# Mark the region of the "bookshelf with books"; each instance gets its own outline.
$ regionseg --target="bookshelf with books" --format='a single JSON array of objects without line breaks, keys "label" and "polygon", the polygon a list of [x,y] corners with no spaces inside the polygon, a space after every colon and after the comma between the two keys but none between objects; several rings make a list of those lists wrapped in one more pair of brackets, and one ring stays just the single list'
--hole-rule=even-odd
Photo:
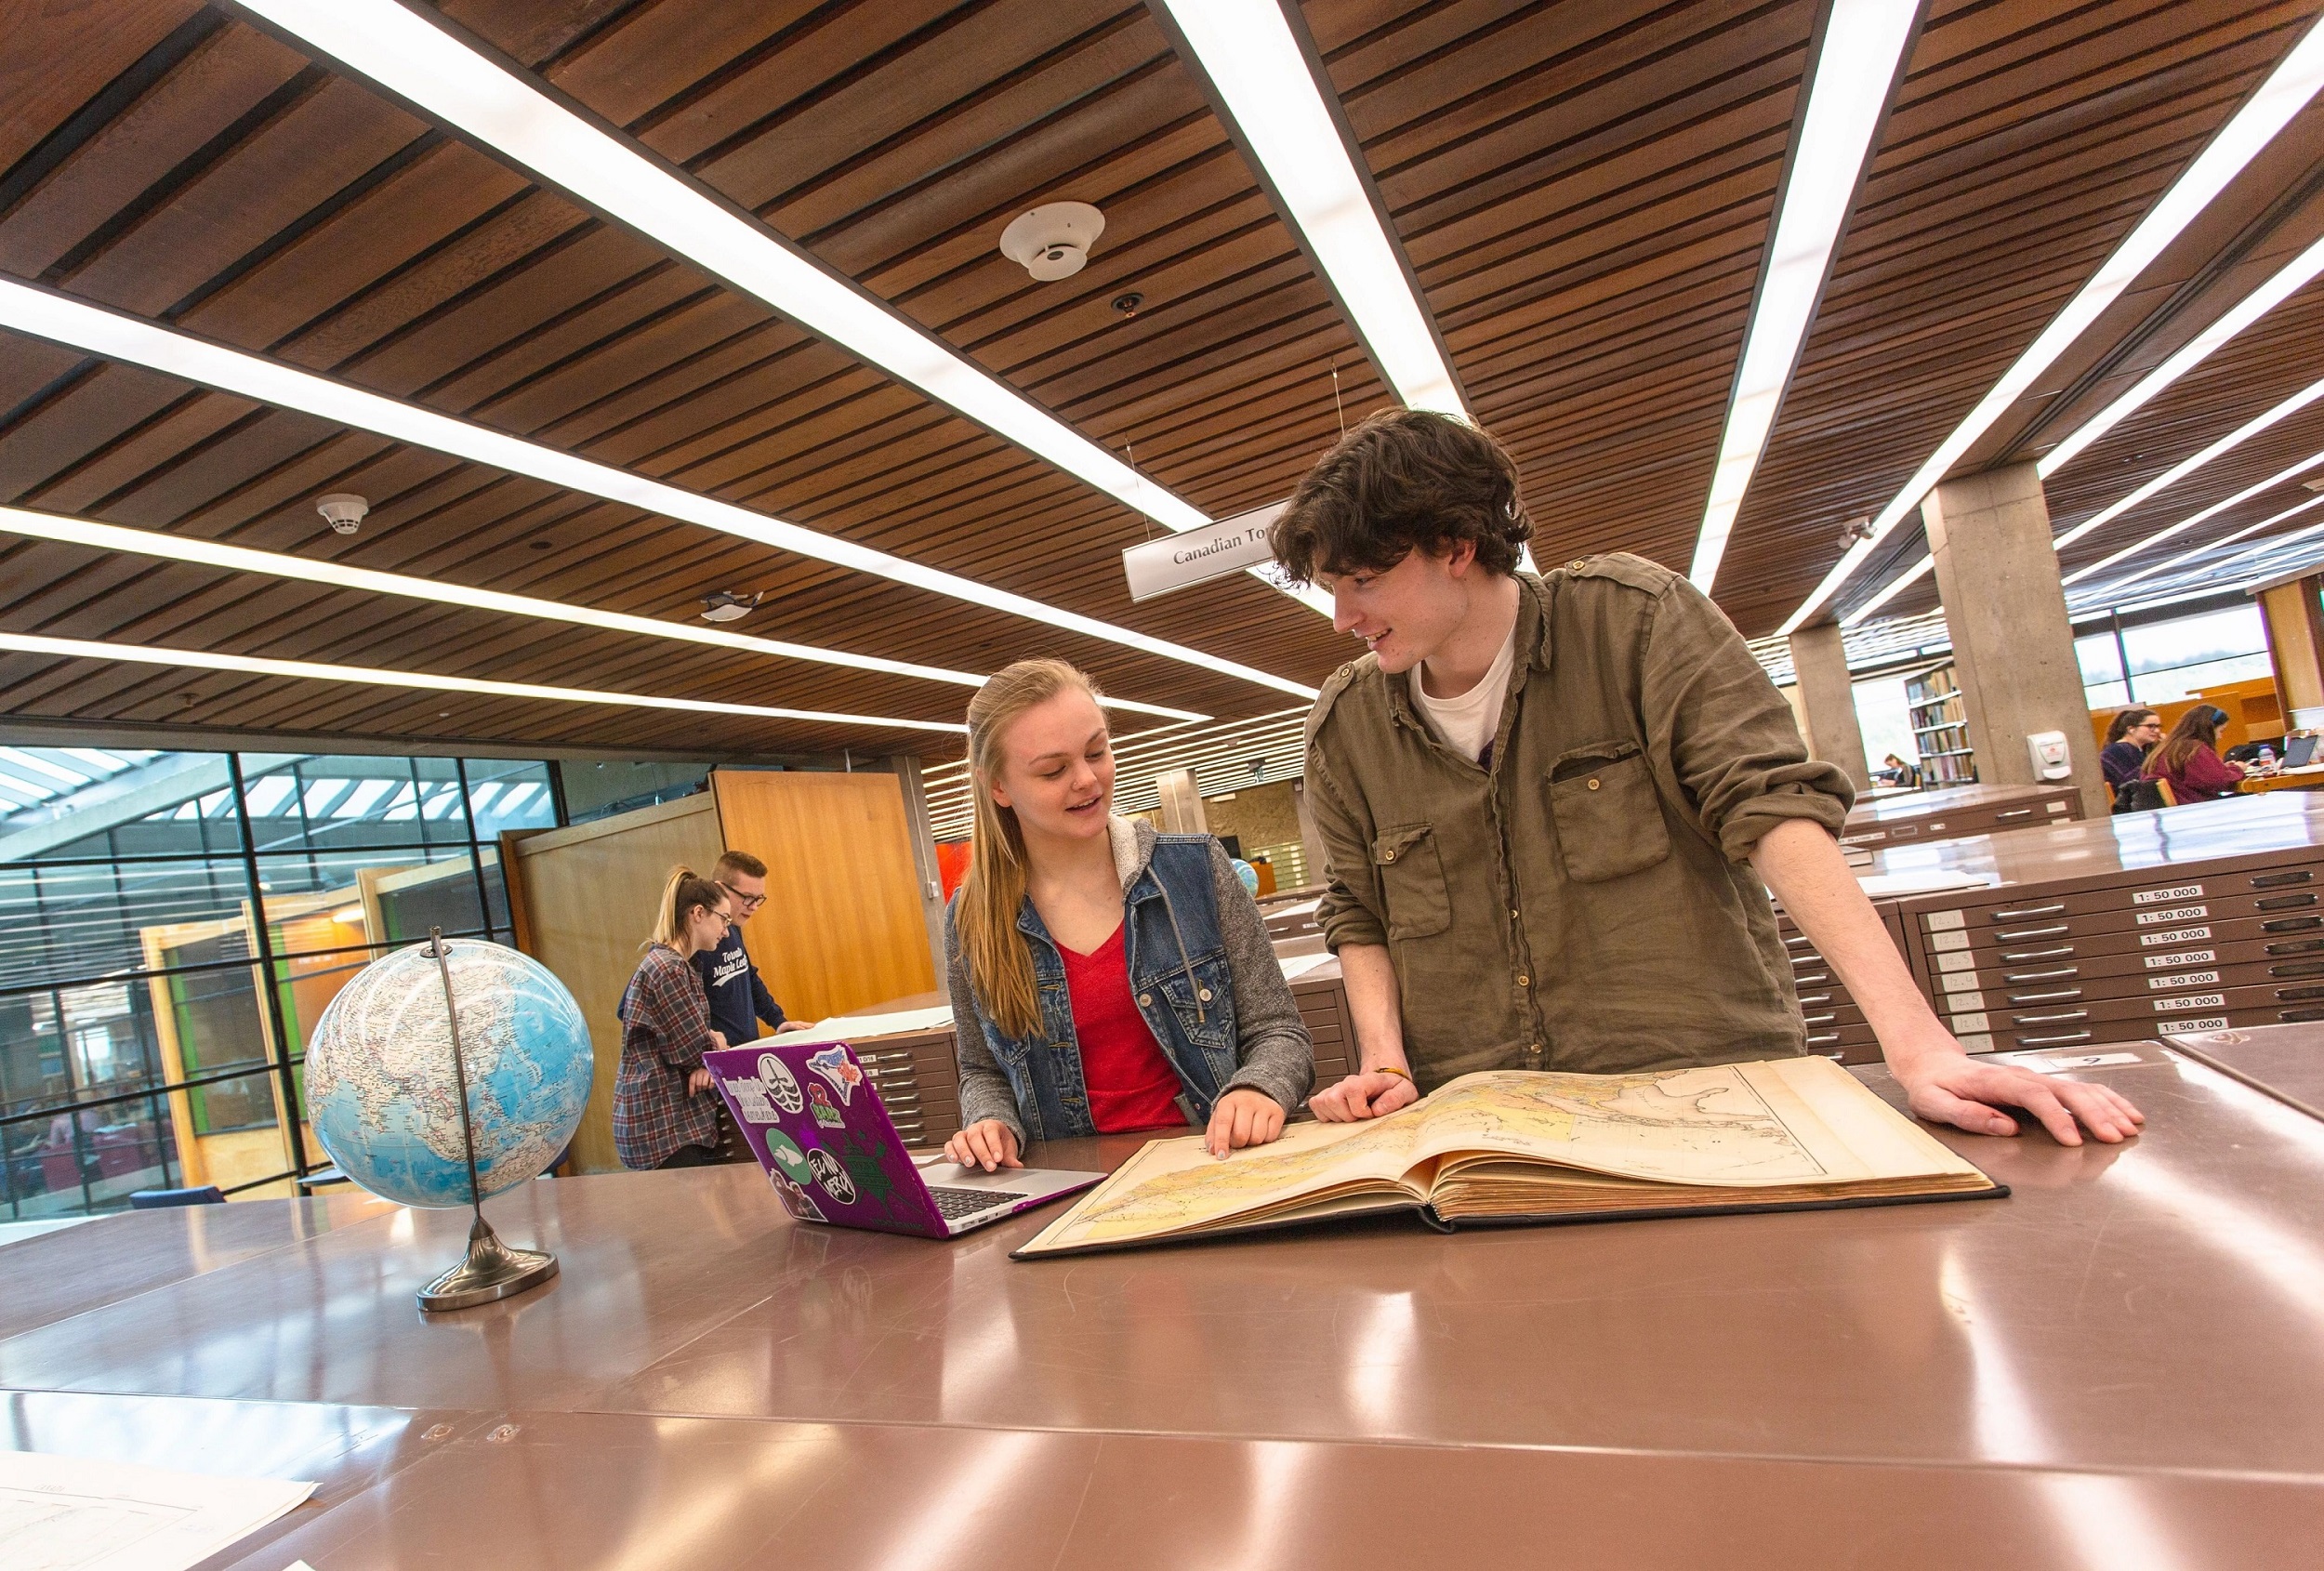
[{"label": "bookshelf with books", "polygon": [[1919,754],[1921,784],[1930,786],[1972,783],[1977,778],[1966,720],[1964,703],[1952,663],[1946,663],[1906,679],[1906,693],[1911,727]]}]

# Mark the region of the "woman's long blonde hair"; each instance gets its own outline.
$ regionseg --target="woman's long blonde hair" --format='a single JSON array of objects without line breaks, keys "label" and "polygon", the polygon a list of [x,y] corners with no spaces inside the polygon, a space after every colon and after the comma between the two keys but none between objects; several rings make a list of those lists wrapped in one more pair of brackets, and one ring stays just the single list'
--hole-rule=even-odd
[{"label": "woman's long blonde hair", "polygon": [[1102,703],[1100,689],[1089,676],[1063,659],[1018,660],[985,680],[969,706],[967,716],[973,809],[971,865],[956,896],[955,923],[971,984],[981,1010],[1010,1037],[1027,1036],[1041,1027],[1041,1014],[1031,956],[1016,927],[1027,886],[1025,845],[1015,811],[997,805],[991,794],[1003,759],[1002,743],[1010,725],[1021,714],[1065,692],[1077,689]]},{"label": "woman's long blonde hair", "polygon": [[674,867],[668,875],[657,905],[653,933],[644,947],[658,945],[675,948],[685,931],[686,917],[693,909],[719,909],[727,896],[723,887],[682,865]]}]

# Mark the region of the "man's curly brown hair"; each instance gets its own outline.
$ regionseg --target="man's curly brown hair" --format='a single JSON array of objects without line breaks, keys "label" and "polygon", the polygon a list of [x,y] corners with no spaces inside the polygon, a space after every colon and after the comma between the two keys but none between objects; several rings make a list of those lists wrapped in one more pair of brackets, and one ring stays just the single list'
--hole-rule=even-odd
[{"label": "man's curly brown hair", "polygon": [[1517,469],[1506,452],[1484,431],[1454,417],[1423,411],[1400,409],[1379,412],[1363,421],[1309,470],[1270,532],[1274,559],[1291,577],[1309,583],[1317,574],[1391,569],[1416,548],[1437,555],[1464,540],[1475,542],[1477,564],[1497,575],[1513,573],[1533,528],[1519,494]]}]

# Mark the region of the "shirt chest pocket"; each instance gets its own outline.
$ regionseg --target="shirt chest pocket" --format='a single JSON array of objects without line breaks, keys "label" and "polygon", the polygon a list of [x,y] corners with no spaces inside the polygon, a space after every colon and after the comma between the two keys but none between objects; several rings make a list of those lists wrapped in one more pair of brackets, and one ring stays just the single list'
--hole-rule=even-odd
[{"label": "shirt chest pocket", "polygon": [[1387,910],[1387,931],[1391,940],[1418,939],[1444,931],[1451,923],[1450,901],[1442,860],[1431,824],[1385,827],[1371,841],[1371,858]]},{"label": "shirt chest pocket", "polygon": [[1570,751],[1556,760],[1549,777],[1548,793],[1566,876],[1577,882],[1594,883],[1635,874],[1666,859],[1671,849],[1649,765],[1635,743],[1598,743]]}]

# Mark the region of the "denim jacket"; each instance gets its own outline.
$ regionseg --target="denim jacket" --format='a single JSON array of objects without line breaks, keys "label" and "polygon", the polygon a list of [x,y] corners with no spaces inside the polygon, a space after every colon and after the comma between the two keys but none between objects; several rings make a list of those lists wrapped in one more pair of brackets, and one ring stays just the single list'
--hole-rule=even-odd
[{"label": "denim jacket", "polygon": [[[1159,835],[1148,824],[1117,819],[1109,825],[1124,894],[1125,953],[1136,1004],[1179,1080],[1191,1124],[1206,1124],[1218,1099],[1231,1089],[1249,1086],[1295,1112],[1313,1083],[1312,1045],[1253,901],[1216,840],[1207,835]],[[977,1008],[950,910],[945,923],[951,995],[957,1022],[962,1125],[995,1117],[1015,1130],[1021,1142],[1094,1135],[1063,958],[1029,897],[1022,904],[1016,925],[1031,955],[1042,1016],[1041,1029],[1022,1038],[1008,1036]]]}]

